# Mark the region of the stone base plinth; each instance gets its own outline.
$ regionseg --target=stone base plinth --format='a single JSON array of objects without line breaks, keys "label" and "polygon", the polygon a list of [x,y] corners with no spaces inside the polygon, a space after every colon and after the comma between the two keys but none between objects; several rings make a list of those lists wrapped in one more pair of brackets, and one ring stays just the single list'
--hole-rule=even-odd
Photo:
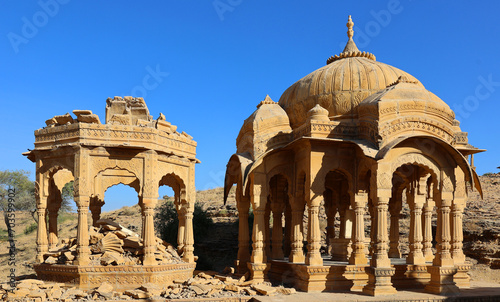
[{"label": "stone base plinth", "polygon": [[421,265],[401,264],[399,265],[394,265],[395,269],[395,273],[392,279],[393,285],[397,288],[407,289],[411,288],[416,289],[418,288],[423,289],[430,281],[431,276],[427,269],[428,265]]},{"label": "stone base plinth", "polygon": [[378,268],[368,267],[367,269],[368,277],[369,275],[368,283],[363,289],[363,293],[374,296],[385,295],[391,295],[397,293],[396,289],[392,286],[391,278],[395,273],[395,268],[392,267],[388,268]]},{"label": "stone base plinth", "polygon": [[58,282],[64,283],[78,287],[83,290],[87,290],[99,287],[104,282],[110,283],[115,289],[120,290],[135,289],[146,283],[151,283],[163,286],[172,284],[174,280],[186,280],[192,276],[197,263],[181,263],[177,264],[146,266],[139,265],[131,266],[89,266],[37,264],[33,267],[39,280]]},{"label": "stone base plinth", "polygon": [[325,266],[310,266],[303,264],[291,263],[279,260],[272,260],[269,272],[269,278],[273,281],[284,284],[293,286],[297,289],[305,292],[340,291],[361,290],[368,280],[368,276],[365,271],[366,266],[343,265]]},{"label": "stone base plinth", "polygon": [[453,279],[454,275],[458,272],[456,267],[449,267],[429,266],[428,271],[431,276],[431,280],[429,284],[425,287],[425,291],[431,293],[445,295],[457,295],[460,293],[459,289]]},{"label": "stone base plinth", "polygon": [[453,277],[453,280],[459,288],[470,288],[470,275],[469,277],[468,272],[472,267],[473,266],[469,263],[465,263],[465,264],[456,264],[457,272]]},{"label": "stone base plinth", "polygon": [[268,281],[268,271],[270,268],[270,264],[266,263],[249,263],[251,262],[247,263],[251,275],[251,279],[257,281],[255,282],[259,282]]}]

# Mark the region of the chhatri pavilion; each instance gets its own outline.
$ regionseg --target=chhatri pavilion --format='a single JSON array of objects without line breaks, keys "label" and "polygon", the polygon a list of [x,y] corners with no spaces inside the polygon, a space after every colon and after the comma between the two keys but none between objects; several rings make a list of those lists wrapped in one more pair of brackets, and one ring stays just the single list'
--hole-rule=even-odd
[{"label": "chhatri pavilion", "polygon": [[[483,151],[468,144],[467,132],[462,132],[454,113],[446,103],[424,87],[420,81],[405,71],[377,61],[373,54],[359,50],[353,40],[353,23],[350,16],[347,25],[348,41],[343,52],[328,59],[327,65],[312,72],[289,87],[276,103],[267,96],[244,122],[236,140],[237,150],[228,161],[225,182],[225,199],[232,185],[236,184],[236,198],[239,215],[239,249],[236,263],[239,273],[249,272],[254,280],[273,280],[291,284],[303,291],[327,291],[344,290],[361,291],[370,295],[391,294],[402,288],[422,288],[431,293],[449,294],[469,285],[468,265],[463,250],[463,213],[469,191],[475,189],[481,192],[480,184],[471,162],[474,154]],[[410,209],[409,252],[402,255],[400,244],[400,214],[404,204]],[[327,253],[322,252],[322,233],[326,233]],[[253,227],[248,224],[250,208],[254,214]],[[326,212],[326,227],[321,222],[319,213]]]}]

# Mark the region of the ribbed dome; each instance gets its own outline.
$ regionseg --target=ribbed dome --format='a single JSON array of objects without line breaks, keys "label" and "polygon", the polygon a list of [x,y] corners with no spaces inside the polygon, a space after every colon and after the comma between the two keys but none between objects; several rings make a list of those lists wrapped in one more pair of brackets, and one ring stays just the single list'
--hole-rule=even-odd
[{"label": "ribbed dome", "polygon": [[328,60],[328,65],[316,70],[298,81],[288,88],[282,95],[279,102],[289,117],[292,128],[296,128],[305,122],[307,118],[307,112],[317,104],[328,110],[330,117],[343,118],[357,118],[357,105],[368,96],[396,82],[401,75],[423,87],[417,79],[409,74],[395,67],[376,61],[374,55],[364,52],[360,52],[352,39],[352,22],[349,17],[348,28],[349,40],[343,53]]}]

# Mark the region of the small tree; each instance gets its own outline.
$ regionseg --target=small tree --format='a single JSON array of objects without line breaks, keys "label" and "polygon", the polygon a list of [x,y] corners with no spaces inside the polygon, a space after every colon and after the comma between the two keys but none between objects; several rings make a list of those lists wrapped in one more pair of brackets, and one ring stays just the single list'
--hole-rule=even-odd
[{"label": "small tree", "polygon": [[9,211],[19,211],[23,210],[32,212],[33,214],[36,210],[35,191],[34,181],[29,180],[29,171],[20,170],[12,171],[6,170],[4,171],[0,171],[0,210],[2,210],[4,214],[4,220],[9,234],[13,234],[12,230],[12,226],[9,220]]}]

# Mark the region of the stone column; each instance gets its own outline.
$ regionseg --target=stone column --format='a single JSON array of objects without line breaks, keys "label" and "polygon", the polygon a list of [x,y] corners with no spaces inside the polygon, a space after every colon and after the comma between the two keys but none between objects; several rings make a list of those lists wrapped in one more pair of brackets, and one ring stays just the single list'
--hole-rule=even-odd
[{"label": "stone column", "polygon": [[78,211],[77,239],[77,256],[74,262],[75,265],[84,266],[89,265],[90,261],[89,257],[90,253],[89,245],[88,224],[88,196],[80,196],[74,197],[78,207],[77,211]]},{"label": "stone column", "polygon": [[463,214],[464,206],[460,204],[454,203],[452,207],[451,213],[452,217],[451,223],[452,229],[451,254],[455,264],[464,264],[466,258],[463,252]]},{"label": "stone column", "polygon": [[399,246],[399,215],[402,208],[401,199],[394,196],[392,202],[389,206],[390,218],[390,232],[389,239],[390,241],[388,254],[390,258],[401,258],[401,254]]},{"label": "stone column", "polygon": [[369,256],[373,256],[375,249],[376,238],[377,220],[376,222],[377,216],[375,212],[375,206],[373,206],[372,202],[369,201],[369,206],[370,218],[370,237]]},{"label": "stone column", "polygon": [[452,203],[452,193],[448,192],[442,192],[442,199],[438,208],[438,223],[440,226],[440,235],[438,236],[437,251],[433,262],[433,266],[428,266],[428,271],[431,275],[431,282],[424,288],[428,292],[438,294],[456,294],[460,292],[452,277],[457,273],[457,269],[451,256],[450,249],[451,247],[450,242],[451,238],[450,233],[450,207]]},{"label": "stone column", "polygon": [[309,207],[308,232],[308,251],[305,263],[311,266],[323,266],[323,260],[320,253],[321,241],[321,232],[319,222],[319,206],[315,204],[311,204]]},{"label": "stone column", "polygon": [[52,205],[54,206],[50,206],[49,211],[49,234],[48,241],[49,249],[53,249],[57,247],[58,241],[58,226],[57,222],[58,216],[59,207]]},{"label": "stone column", "polygon": [[185,240],[185,220],[186,222],[184,215],[185,215],[184,210],[180,207],[182,206],[178,206],[177,209],[178,218],[179,224],[178,228],[177,245],[177,251],[181,256],[184,252]]},{"label": "stone column", "polygon": [[354,265],[367,265],[367,258],[365,252],[365,248],[364,219],[364,215],[366,203],[368,202],[368,194],[364,192],[360,192],[355,195],[354,208],[354,224],[352,242],[352,251],[351,255],[349,259],[349,264]]},{"label": "stone column", "polygon": [[154,210],[156,199],[152,198],[147,198],[143,197],[144,211],[144,256],[143,265],[156,265],[156,261],[154,253],[156,249],[156,245],[154,229]]},{"label": "stone column", "polygon": [[44,260],[43,255],[48,252],[48,240],[47,236],[46,217],[47,209],[44,207],[39,206],[37,209],[38,222],[37,235],[37,261],[42,264]]},{"label": "stone column", "polygon": [[425,259],[422,250],[422,231],[421,227],[422,219],[422,206],[419,202],[414,202],[410,204],[411,213],[410,222],[410,229],[409,244],[410,251],[408,255],[406,260],[407,264],[414,264],[421,265],[425,264]]},{"label": "stone column", "polygon": [[334,204],[333,196],[333,192],[328,189],[323,193],[324,199],[324,204],[327,217],[326,237],[327,249],[328,254],[333,256],[333,252],[335,236],[335,218],[337,211],[337,204]]},{"label": "stone column", "polygon": [[251,274],[251,278],[256,282],[261,282],[267,279],[267,271],[269,267],[267,263],[267,257],[264,251],[265,247],[264,243],[265,239],[266,223],[265,218],[267,197],[268,195],[265,175],[260,173],[256,173],[252,182],[250,190],[251,196],[251,201],[254,211],[254,221],[252,237],[253,241],[252,248],[251,261],[248,265]]},{"label": "stone column", "polygon": [[247,270],[247,264],[250,260],[249,245],[249,224],[248,226],[249,210],[250,205],[249,201],[243,201],[242,198],[238,198],[241,199],[237,202],[238,210],[239,223],[238,242],[238,251],[236,265],[237,269],[239,273],[245,273]]},{"label": "stone column", "polygon": [[370,263],[370,267],[367,268],[369,279],[367,284],[363,289],[364,293],[375,296],[390,294],[395,294],[396,290],[392,285],[391,278],[395,271],[391,264],[388,254],[387,214],[388,210],[389,197],[384,196],[385,194],[381,196],[379,194],[374,210],[376,218],[376,240],[373,255]]},{"label": "stone column", "polygon": [[432,199],[428,199],[426,203],[423,208],[422,222],[423,230],[423,256],[427,262],[432,261],[434,257],[432,249],[432,213],[434,205],[434,201]]},{"label": "stone column", "polygon": [[291,252],[288,260],[292,263],[305,263],[305,257],[303,251],[303,236],[302,229],[303,217],[304,209],[300,210],[294,209],[292,211],[292,222],[291,220],[292,228],[292,233]]},{"label": "stone column", "polygon": [[193,210],[190,206],[187,210],[186,214],[184,215],[185,219],[185,243],[184,247],[183,260],[186,262],[191,263],[195,262],[194,257],[194,247],[193,220]]},{"label": "stone column", "polygon": [[283,208],[278,204],[273,204],[273,219],[272,242],[272,258],[275,259],[280,259],[280,260],[284,258],[283,249],[283,237],[282,214]]}]

